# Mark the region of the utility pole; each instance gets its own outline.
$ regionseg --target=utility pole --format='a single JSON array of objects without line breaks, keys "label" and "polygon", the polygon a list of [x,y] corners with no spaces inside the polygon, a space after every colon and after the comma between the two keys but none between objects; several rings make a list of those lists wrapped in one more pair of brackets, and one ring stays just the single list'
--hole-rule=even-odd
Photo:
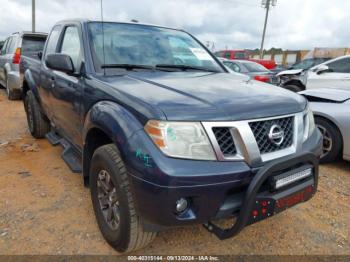
[{"label": "utility pole", "polygon": [[270,9],[270,6],[276,6],[277,0],[262,0],[262,7],[266,9],[266,12],[264,26],[263,32],[261,45],[260,52],[260,59],[263,59],[263,53],[264,43],[266,31],[267,22]]},{"label": "utility pole", "polygon": [[32,0],[32,31],[34,34],[35,30],[35,17],[36,19],[35,14],[35,0]]}]

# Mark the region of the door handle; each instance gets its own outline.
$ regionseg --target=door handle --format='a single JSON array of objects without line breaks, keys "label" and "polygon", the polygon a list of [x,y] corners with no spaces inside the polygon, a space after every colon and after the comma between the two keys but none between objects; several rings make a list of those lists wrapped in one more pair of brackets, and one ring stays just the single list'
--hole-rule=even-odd
[{"label": "door handle", "polygon": [[53,88],[55,87],[55,77],[54,76],[50,76],[50,78],[49,78],[51,83],[50,85],[52,89]]}]

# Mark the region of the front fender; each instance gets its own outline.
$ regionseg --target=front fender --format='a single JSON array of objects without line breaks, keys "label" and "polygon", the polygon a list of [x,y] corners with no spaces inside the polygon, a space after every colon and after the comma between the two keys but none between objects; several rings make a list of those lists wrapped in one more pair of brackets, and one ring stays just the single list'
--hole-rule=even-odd
[{"label": "front fender", "polygon": [[87,135],[91,129],[95,128],[99,129],[109,136],[109,137],[117,146],[120,151],[122,158],[125,156],[125,149],[124,144],[126,144],[129,137],[130,137],[137,131],[143,128],[142,124],[128,111],[117,103],[109,101],[101,101],[94,105],[89,111],[86,116],[84,124],[83,137],[84,145],[86,140]]},{"label": "front fender", "polygon": [[27,69],[24,74],[24,80],[26,83],[29,89],[30,90],[32,91],[38,102],[39,101],[40,101],[38,89],[33,76],[32,75],[31,71],[28,69]]}]

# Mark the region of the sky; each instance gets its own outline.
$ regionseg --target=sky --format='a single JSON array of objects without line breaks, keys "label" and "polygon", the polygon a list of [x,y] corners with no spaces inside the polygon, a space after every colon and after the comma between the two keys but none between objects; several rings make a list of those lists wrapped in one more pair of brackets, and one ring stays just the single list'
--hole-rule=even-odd
[{"label": "sky", "polygon": [[[149,23],[184,29],[194,35],[204,43],[214,44],[216,50],[227,48],[234,49],[241,48],[254,49],[260,47],[265,15],[265,9],[261,7],[261,0],[103,0],[104,10],[103,15],[105,20],[114,21],[129,21],[135,19],[142,23]],[[265,44],[265,48],[273,47],[287,49],[311,49],[315,47],[350,47],[350,0],[277,0],[277,5],[271,9],[269,16]],[[56,21],[72,18],[86,18],[94,20],[101,20],[100,0],[36,0],[37,24],[36,31],[48,32]],[[0,40],[4,40],[10,33],[26,30],[31,30],[31,0],[0,0]]]}]

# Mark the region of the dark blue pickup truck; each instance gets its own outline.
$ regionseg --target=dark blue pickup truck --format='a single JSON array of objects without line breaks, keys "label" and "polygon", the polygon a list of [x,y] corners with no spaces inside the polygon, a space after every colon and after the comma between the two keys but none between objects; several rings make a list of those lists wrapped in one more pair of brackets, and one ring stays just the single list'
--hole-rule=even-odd
[{"label": "dark blue pickup truck", "polygon": [[[200,223],[220,239],[232,237],[242,230],[244,226],[254,223],[311,198],[316,193],[318,174],[318,159],[321,152],[321,136],[315,127],[313,115],[305,98],[295,93],[241,76],[227,73],[225,67],[194,37],[181,30],[135,23],[124,23],[73,20],[56,23],[48,38],[40,61],[32,60],[24,71],[24,104],[31,134],[36,138],[46,137],[53,145],[61,145],[65,148],[61,156],[74,172],[82,173],[85,185],[90,187],[93,206],[98,224],[103,235],[110,245],[122,253],[146,246],[162,228]],[[217,221],[223,217],[234,221],[232,228],[222,228]]]}]

